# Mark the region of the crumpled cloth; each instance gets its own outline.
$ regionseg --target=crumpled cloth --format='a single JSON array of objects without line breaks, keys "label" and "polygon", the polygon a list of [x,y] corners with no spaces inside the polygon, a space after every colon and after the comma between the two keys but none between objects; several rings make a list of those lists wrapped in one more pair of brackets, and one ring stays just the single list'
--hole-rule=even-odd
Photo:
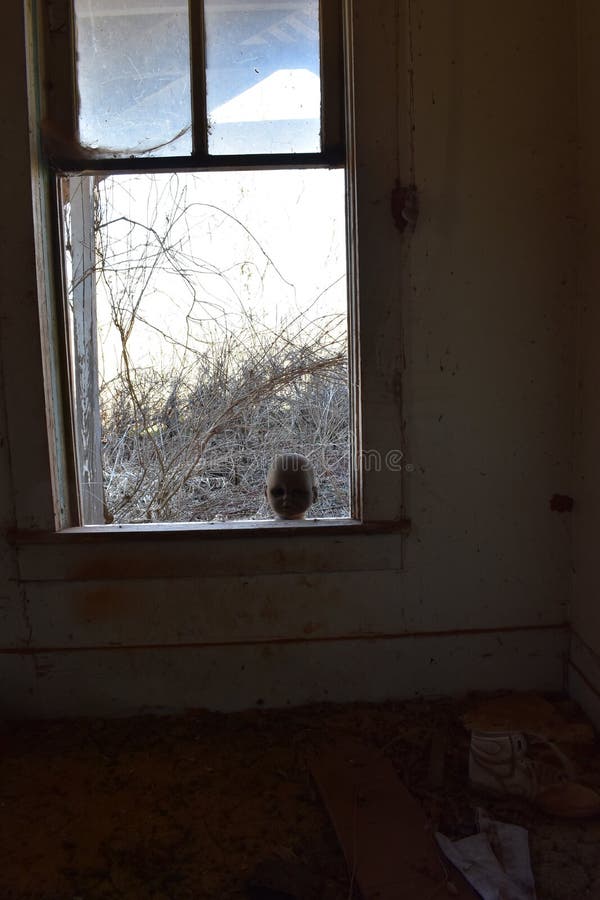
[{"label": "crumpled cloth", "polygon": [[493,820],[482,810],[477,809],[479,833],[456,841],[451,840],[439,832],[435,834],[438,845],[446,857],[463,875],[484,900],[536,900],[535,885],[531,865],[527,830],[523,827]]}]

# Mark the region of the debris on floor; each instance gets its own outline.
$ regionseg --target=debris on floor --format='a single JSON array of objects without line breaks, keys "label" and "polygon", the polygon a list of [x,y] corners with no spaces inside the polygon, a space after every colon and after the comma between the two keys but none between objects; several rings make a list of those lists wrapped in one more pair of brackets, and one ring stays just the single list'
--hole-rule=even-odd
[{"label": "debris on floor", "polygon": [[391,763],[382,753],[362,743],[346,739],[338,741],[314,756],[310,762],[310,767],[332,819],[352,877],[356,881],[364,900],[396,900],[400,896],[419,898],[445,893],[470,900],[476,896],[467,886],[459,873],[450,873],[442,862],[434,840],[432,828],[421,807],[399,780]]},{"label": "debris on floor", "polygon": [[[471,731],[511,731],[532,733],[558,743],[577,743],[590,744],[594,742],[595,734],[592,725],[582,717],[569,721],[560,711],[560,706],[552,703],[540,695],[533,693],[511,693],[481,700],[469,707],[462,717],[465,727]],[[559,701],[564,708],[569,707],[569,701]]]},{"label": "debris on floor", "polygon": [[[286,710],[256,710],[224,715],[201,710],[187,716],[7,722],[1,723],[2,771],[0,778],[0,900],[298,900],[359,900],[356,874],[347,866],[332,824],[309,769],[309,763],[347,740],[370,746],[409,793],[430,829],[456,841],[478,832],[476,810],[483,805],[490,819],[527,828],[538,900],[600,900],[600,819],[560,820],[545,814],[522,797],[489,797],[468,783],[470,735],[461,719],[488,698],[470,697],[457,700],[421,700],[375,704],[321,705]],[[573,760],[579,782],[600,790],[600,749],[594,734],[584,742],[560,742],[555,731],[547,734]],[[560,697],[543,697],[559,715],[570,736],[590,733],[590,727],[574,705]],[[442,886],[434,900],[453,895]],[[502,700],[512,705],[515,694]]]},{"label": "debris on floor", "polygon": [[435,837],[446,858],[461,872],[483,900],[536,900],[535,884],[531,866],[527,830],[523,827],[496,821],[488,817],[481,808],[477,812],[479,832],[454,842],[438,832]]}]

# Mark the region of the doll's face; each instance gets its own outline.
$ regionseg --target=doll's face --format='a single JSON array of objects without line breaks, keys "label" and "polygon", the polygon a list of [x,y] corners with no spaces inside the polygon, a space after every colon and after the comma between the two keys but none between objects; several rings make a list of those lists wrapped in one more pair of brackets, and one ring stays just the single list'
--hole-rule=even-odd
[{"label": "doll's face", "polygon": [[276,458],[270,469],[267,477],[266,494],[269,505],[277,517],[284,519],[302,519],[309,508],[317,499],[317,494],[312,467],[306,458],[297,454],[286,454]]}]

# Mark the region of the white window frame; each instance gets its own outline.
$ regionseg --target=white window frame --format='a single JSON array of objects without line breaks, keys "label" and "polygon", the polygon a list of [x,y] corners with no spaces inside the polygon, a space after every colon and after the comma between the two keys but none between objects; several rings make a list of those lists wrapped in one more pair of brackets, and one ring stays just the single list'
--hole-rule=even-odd
[{"label": "white window frame", "polygon": [[[171,571],[174,558],[180,561],[182,574],[204,564],[204,571],[218,574],[221,542],[241,560],[264,559],[253,538],[268,552],[270,537],[296,536],[278,568],[297,565],[312,546],[317,557],[323,538],[329,549],[324,570],[373,566],[373,556],[383,568],[400,568],[401,540],[409,525],[404,515],[403,482],[406,453],[402,405],[404,366],[401,291],[402,257],[411,234],[399,231],[390,207],[395,184],[410,180],[408,94],[405,88],[404,19],[400,5],[382,0],[344,0],[346,90],[349,277],[352,298],[350,320],[356,446],[354,454],[355,489],[360,516],[334,525],[319,522],[215,525],[200,523],[136,525],[79,526],[74,493],[73,453],[64,436],[69,433],[69,386],[64,380],[66,347],[64,328],[55,298],[61,283],[51,239],[57,239],[51,175],[43,160],[38,124],[45,114],[38,86],[36,59],[41,51],[37,27],[39,8],[36,0],[25,0],[26,52],[23,57],[28,83],[32,205],[27,221],[22,222],[23,234],[35,238],[29,247],[35,276],[28,289],[13,272],[7,282],[27,301],[4,330],[5,375],[14,485],[16,543],[28,548],[23,557],[31,560],[32,546],[47,545],[46,569],[55,571],[49,548],[63,547],[66,556],[61,578],[73,572],[70,546],[81,546],[104,574],[107,554],[119,567],[122,552],[157,542],[165,549],[164,559],[150,561],[150,570]],[[18,141],[4,150],[5,164],[14,163]],[[19,377],[24,368],[29,376],[24,386]]]}]

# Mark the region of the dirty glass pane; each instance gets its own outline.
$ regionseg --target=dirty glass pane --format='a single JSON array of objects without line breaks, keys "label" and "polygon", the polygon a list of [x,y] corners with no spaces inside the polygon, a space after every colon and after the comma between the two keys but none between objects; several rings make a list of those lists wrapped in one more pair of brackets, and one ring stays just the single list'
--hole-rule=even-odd
[{"label": "dirty glass pane", "polygon": [[257,2],[224,2],[220,0],[205,0],[205,13],[207,74],[208,140],[209,153],[218,154],[319,152],[321,148],[320,133],[320,116],[321,104],[318,0],[264,0]]},{"label": "dirty glass pane", "polygon": [[121,152],[141,153],[148,152],[155,156],[185,155],[192,151],[188,9],[185,0],[74,0],[77,55],[77,84],[80,98],[79,125],[81,143],[86,146]]}]

